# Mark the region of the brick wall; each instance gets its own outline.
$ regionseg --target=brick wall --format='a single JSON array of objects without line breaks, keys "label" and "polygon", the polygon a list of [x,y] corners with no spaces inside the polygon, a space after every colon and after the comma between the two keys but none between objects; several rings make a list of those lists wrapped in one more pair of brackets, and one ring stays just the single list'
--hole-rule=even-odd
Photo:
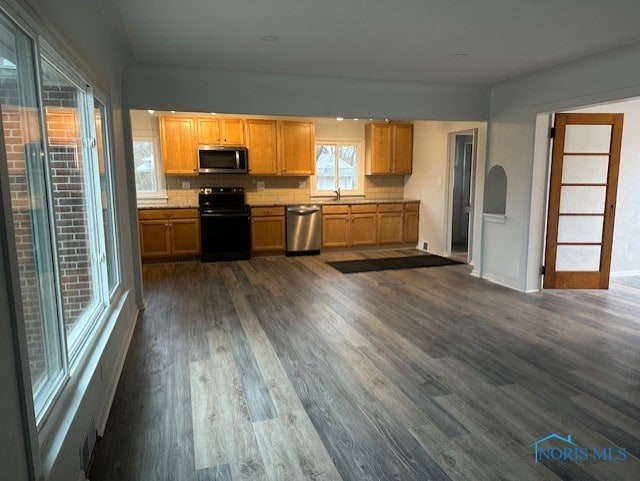
[{"label": "brick wall", "polygon": [[[83,163],[77,116],[74,108],[75,96],[73,89],[57,86],[45,88],[44,96],[47,107],[47,123],[51,143],[49,159],[53,185],[53,205],[56,221],[56,233],[64,314],[68,333],[90,301],[92,294],[90,251],[84,195]],[[30,190],[28,176],[44,181],[44,172],[37,160],[40,153],[40,138],[38,113],[36,108],[23,108],[19,106],[17,85],[14,76],[15,72],[0,72],[0,100],[2,107],[2,118],[7,156],[15,236],[30,367],[33,383],[46,371],[45,348],[43,333],[43,312],[40,300],[37,266],[34,254],[34,232],[33,217],[40,215],[48,216],[45,200],[36,198]],[[35,155],[27,172],[26,155]]]}]

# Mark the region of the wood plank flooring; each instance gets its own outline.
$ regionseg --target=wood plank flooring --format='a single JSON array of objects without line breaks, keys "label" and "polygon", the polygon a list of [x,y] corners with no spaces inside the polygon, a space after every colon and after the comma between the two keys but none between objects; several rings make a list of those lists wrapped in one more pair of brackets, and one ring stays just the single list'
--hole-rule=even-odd
[{"label": "wood plank flooring", "polygon": [[[610,291],[554,291],[525,295],[471,277],[465,265],[343,275],[324,262],[363,257],[415,255],[415,250],[391,251],[342,252],[305,257],[268,257],[236,262],[148,265],[144,267],[146,308],[139,318],[103,438],[98,442],[90,474],[91,481],[381,480],[436,481],[640,480],[640,278],[614,279]],[[550,434],[571,435],[578,447],[625,448],[628,456],[624,461],[570,459],[535,462],[532,443]]]}]

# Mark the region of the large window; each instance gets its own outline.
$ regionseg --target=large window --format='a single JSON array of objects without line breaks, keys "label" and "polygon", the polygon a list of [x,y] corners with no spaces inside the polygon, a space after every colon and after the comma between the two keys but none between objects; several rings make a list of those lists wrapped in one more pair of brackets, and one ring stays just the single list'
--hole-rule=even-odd
[{"label": "large window", "polygon": [[40,57],[41,75],[36,76],[36,53],[33,41],[0,13],[0,97],[11,202],[13,229],[20,281],[20,294],[37,422],[40,423],[93,338],[119,285],[118,241],[115,225],[108,111],[106,96],[95,96],[87,81],[73,72],[48,45]]},{"label": "large window", "polygon": [[312,179],[312,195],[334,195],[338,187],[343,195],[363,195],[363,168],[360,156],[361,149],[358,143],[317,142],[316,147],[316,156],[315,175]]}]

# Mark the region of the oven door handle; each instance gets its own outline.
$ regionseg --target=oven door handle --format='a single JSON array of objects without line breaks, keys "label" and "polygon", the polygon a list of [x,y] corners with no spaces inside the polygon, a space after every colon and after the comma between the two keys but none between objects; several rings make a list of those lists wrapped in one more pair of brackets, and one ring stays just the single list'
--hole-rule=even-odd
[{"label": "oven door handle", "polygon": [[239,213],[235,214],[231,213],[203,213],[199,215],[202,218],[245,218],[249,219],[250,215],[246,213]]}]

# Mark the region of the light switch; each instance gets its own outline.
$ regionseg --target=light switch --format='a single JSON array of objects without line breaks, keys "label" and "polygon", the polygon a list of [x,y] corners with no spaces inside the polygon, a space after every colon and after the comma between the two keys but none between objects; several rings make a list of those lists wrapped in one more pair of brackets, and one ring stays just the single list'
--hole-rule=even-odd
[{"label": "light switch", "polygon": [[440,177],[438,177],[437,180],[437,186],[442,186],[443,184],[443,179]]},{"label": "light switch", "polygon": [[256,184],[256,189],[260,191],[265,189],[265,182],[263,181],[257,181]]},{"label": "light switch", "polygon": [[182,181],[182,189],[190,189],[190,181]]}]

